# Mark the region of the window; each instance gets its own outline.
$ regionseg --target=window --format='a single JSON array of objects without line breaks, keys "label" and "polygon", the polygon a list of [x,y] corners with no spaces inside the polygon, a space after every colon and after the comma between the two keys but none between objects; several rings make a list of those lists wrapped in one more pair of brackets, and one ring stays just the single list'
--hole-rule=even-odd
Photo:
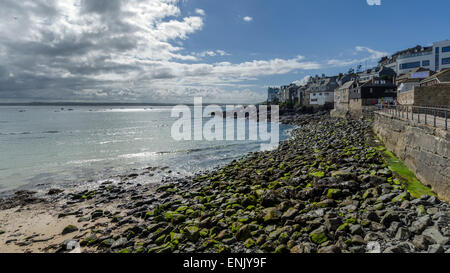
[{"label": "window", "polygon": [[439,61],[440,57],[439,55],[440,49],[441,48],[437,47],[435,49],[435,71],[438,71],[439,69]]},{"label": "window", "polygon": [[400,65],[400,69],[410,69],[420,67],[420,63],[421,65],[420,61],[418,62],[405,63]]},{"label": "window", "polygon": [[446,65],[450,64],[450,58],[443,58],[442,61],[442,65]]},{"label": "window", "polygon": [[442,52],[450,52],[450,46],[446,46],[448,47],[443,47],[442,50]]},{"label": "window", "polygon": [[422,66],[430,66],[430,61],[429,60],[426,60],[422,61]]}]

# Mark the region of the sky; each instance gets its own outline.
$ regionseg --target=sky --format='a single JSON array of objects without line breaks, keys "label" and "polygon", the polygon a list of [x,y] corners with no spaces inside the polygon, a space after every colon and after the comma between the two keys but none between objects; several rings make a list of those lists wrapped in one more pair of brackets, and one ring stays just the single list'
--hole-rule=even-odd
[{"label": "sky", "polygon": [[0,102],[63,101],[91,102],[192,103],[194,97],[203,97],[204,102],[231,103],[256,103],[266,100],[268,87],[303,82],[307,76],[319,74],[334,75],[360,65],[365,69],[374,66],[381,57],[419,44],[425,46],[437,41],[450,39],[449,27],[450,23],[450,1],[445,0],[265,0],[12,0],[0,0]]}]

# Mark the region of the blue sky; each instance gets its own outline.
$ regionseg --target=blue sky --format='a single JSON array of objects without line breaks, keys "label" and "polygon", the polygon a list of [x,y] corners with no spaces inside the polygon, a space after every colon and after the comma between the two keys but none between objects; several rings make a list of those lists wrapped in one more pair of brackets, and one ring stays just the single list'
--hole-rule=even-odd
[{"label": "blue sky", "polygon": [[[248,0],[211,1],[205,0],[186,1],[185,5],[204,9],[206,13],[204,28],[184,43],[187,50],[209,49],[220,48],[233,54],[222,58],[234,62],[249,61],[255,59],[290,58],[301,55],[312,61],[325,61],[329,59],[363,59],[368,56],[354,51],[356,46],[363,46],[382,52],[390,53],[420,44],[427,45],[435,41],[450,39],[450,17],[447,13],[450,9],[450,2],[443,0],[420,1],[416,0],[383,0],[379,6],[371,6],[364,0],[347,0],[343,1],[329,0],[284,0],[280,1]],[[319,73],[334,74],[347,71],[350,66],[325,68],[299,71],[261,79],[261,84],[272,85],[279,85],[298,80],[301,76]],[[361,61],[362,67],[375,65],[376,61]],[[245,15],[254,18],[250,23],[241,20]],[[356,64],[351,66],[356,68]]]},{"label": "blue sky", "polygon": [[63,2],[54,0],[5,0],[0,14],[0,98],[4,101],[44,100],[163,102],[192,102],[193,96],[201,96],[208,102],[257,102],[264,99],[267,86],[277,86],[301,80],[306,76],[324,73],[330,75],[345,72],[359,64],[369,67],[374,65],[381,56],[419,44],[428,45],[435,41],[450,39],[448,28],[450,24],[450,2],[446,0],[419,1],[415,0],[382,0],[380,5],[369,5],[367,0],[183,0],[68,0]]}]

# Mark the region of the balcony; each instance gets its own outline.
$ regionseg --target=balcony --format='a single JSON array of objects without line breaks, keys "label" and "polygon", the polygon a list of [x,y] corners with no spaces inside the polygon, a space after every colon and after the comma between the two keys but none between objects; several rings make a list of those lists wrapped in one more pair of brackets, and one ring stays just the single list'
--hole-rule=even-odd
[{"label": "balcony", "polygon": [[430,55],[432,55],[432,51],[426,51],[422,52],[412,53],[402,55],[397,57],[397,59],[403,59],[415,57]]}]

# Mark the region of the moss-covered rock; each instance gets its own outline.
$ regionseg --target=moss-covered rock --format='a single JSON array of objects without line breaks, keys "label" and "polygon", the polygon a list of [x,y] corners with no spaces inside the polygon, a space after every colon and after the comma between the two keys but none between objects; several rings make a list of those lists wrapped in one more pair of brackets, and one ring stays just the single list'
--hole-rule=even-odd
[{"label": "moss-covered rock", "polygon": [[329,240],[326,234],[326,228],[323,226],[322,226],[313,231],[309,234],[309,237],[312,243],[321,244]]},{"label": "moss-covered rock", "polygon": [[283,219],[290,219],[296,216],[298,212],[298,209],[294,208],[290,208],[280,217]]},{"label": "moss-covered rock", "polygon": [[269,223],[278,221],[279,219],[279,214],[276,207],[272,207],[264,210],[265,214],[264,219],[263,219],[265,223]]},{"label": "moss-covered rock", "polygon": [[329,189],[326,195],[329,199],[337,199],[341,197],[342,195],[342,190],[338,189]]},{"label": "moss-covered rock", "polygon": [[201,229],[199,233],[200,236],[203,237],[207,237],[209,233],[209,229],[205,228],[203,229]]},{"label": "moss-covered rock", "polygon": [[63,229],[62,234],[63,235],[70,233],[72,233],[78,231],[78,228],[76,226],[72,225],[69,225],[67,226]]},{"label": "moss-covered rock", "polygon": [[362,197],[363,199],[372,198],[378,198],[378,189],[376,188],[369,188],[371,189],[367,189],[364,193]]},{"label": "moss-covered rock", "polygon": [[247,239],[244,243],[244,246],[247,248],[253,248],[251,247],[255,246],[255,241],[252,239],[251,238]]},{"label": "moss-covered rock", "polygon": [[139,247],[134,253],[138,254],[145,253],[146,249],[147,248],[141,247]]},{"label": "moss-covered rock", "polygon": [[188,217],[182,214],[173,214],[171,220],[172,224],[176,225],[184,222],[187,218]]},{"label": "moss-covered rock", "polygon": [[290,250],[288,249],[286,245],[281,245],[277,246],[274,252],[275,253],[290,253]]},{"label": "moss-covered rock", "polygon": [[200,231],[198,227],[196,226],[191,225],[184,228],[184,230],[185,234],[188,239],[189,240],[194,242],[198,240],[200,236]]},{"label": "moss-covered rock", "polygon": [[236,239],[240,241],[244,241],[251,237],[251,231],[249,227],[250,226],[246,224],[246,225],[241,226],[238,231],[237,231],[235,235]]},{"label": "moss-covered rock", "polygon": [[89,247],[95,245],[99,243],[99,241],[96,235],[95,234],[91,234],[91,235],[85,238],[80,242],[80,246],[84,247],[85,246]]},{"label": "moss-covered rock", "polygon": [[310,174],[314,177],[321,178],[325,177],[325,173],[322,171],[316,171],[318,172],[314,172]]},{"label": "moss-covered rock", "polygon": [[111,238],[112,239],[106,239],[100,242],[99,247],[102,248],[108,248],[112,246],[112,245],[115,241],[115,240]]},{"label": "moss-covered rock", "polygon": [[333,207],[337,204],[336,203],[333,199],[328,199],[324,200],[320,202],[316,203],[316,207],[322,208]]},{"label": "moss-covered rock", "polygon": [[409,192],[403,192],[392,199],[392,202],[402,202],[410,199],[410,195]]},{"label": "moss-covered rock", "polygon": [[175,211],[175,212],[183,214],[188,208],[188,206],[182,206],[178,207]]},{"label": "moss-covered rock", "polygon": [[283,232],[279,235],[278,240],[279,242],[285,244],[283,243],[287,243],[288,242],[290,237],[288,233],[287,232]]},{"label": "moss-covered rock", "polygon": [[178,245],[182,240],[184,236],[184,234],[180,233],[171,232],[170,235],[170,242],[174,245]]},{"label": "moss-covered rock", "polygon": [[168,211],[166,212],[165,212],[164,216],[165,220],[170,221],[171,221],[173,217],[176,213],[173,211]]}]

